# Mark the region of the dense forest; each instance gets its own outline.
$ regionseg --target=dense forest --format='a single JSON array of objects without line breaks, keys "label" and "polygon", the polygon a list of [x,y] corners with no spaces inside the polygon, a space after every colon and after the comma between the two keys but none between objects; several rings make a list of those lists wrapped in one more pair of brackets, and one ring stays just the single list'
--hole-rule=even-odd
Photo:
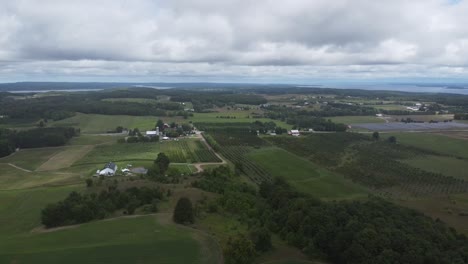
[{"label": "dense forest", "polygon": [[[290,244],[300,249],[312,258],[323,259],[334,263],[468,263],[468,239],[440,221],[435,221],[413,210],[404,208],[373,196],[363,201],[350,201],[326,202],[296,191],[281,179],[275,179],[272,183],[265,182],[260,185],[259,191],[247,184],[242,182],[226,168],[221,167],[210,171],[204,172],[201,179],[194,182],[193,186],[204,190],[221,194],[215,204],[208,204],[205,209],[209,212],[215,212],[231,215],[244,222],[250,227],[247,233],[258,232],[255,230],[267,230],[266,238],[269,232],[275,233]],[[243,246],[233,242],[228,243],[226,251],[231,253],[225,256],[228,263],[236,263],[228,259],[237,259],[239,254],[245,257],[246,252],[250,252],[258,246],[268,244],[268,238],[260,244],[249,236],[240,235],[231,237],[230,241],[243,240]],[[246,244],[250,247],[240,252]]]}]

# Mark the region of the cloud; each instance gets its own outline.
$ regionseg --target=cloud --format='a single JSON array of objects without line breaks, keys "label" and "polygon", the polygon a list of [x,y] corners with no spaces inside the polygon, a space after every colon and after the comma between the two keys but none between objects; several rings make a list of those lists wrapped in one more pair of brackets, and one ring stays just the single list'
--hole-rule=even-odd
[{"label": "cloud", "polygon": [[465,74],[468,63],[468,5],[467,1],[427,0],[398,0],[390,1],[354,0],[321,1],[299,0],[280,1],[274,0],[259,0],[255,1],[233,0],[218,1],[214,0],[103,0],[99,1],[43,0],[18,0],[14,1],[0,1],[0,72],[3,79],[42,78],[58,76],[69,79],[73,76],[143,78],[150,79],[186,77],[201,78],[271,78],[295,79],[328,77],[333,78],[369,78],[411,76],[443,76],[468,78]]}]

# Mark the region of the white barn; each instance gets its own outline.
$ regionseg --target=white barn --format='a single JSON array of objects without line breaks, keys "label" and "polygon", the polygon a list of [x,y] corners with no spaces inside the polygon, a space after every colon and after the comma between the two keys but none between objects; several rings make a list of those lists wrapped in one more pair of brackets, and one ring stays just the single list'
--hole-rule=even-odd
[{"label": "white barn", "polygon": [[103,169],[98,172],[99,176],[114,176],[118,168],[116,164],[112,162],[108,162]]}]

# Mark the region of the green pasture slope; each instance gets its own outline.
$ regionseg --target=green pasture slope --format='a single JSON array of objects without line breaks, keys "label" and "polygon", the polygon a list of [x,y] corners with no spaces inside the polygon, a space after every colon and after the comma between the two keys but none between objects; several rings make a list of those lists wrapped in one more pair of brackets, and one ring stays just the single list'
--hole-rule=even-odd
[{"label": "green pasture slope", "polygon": [[88,223],[75,228],[45,233],[31,233],[16,237],[8,241],[0,242],[0,262],[7,263],[138,263],[204,263],[199,244],[193,237],[191,233],[174,226],[164,226],[159,223],[154,216],[144,216],[133,218],[126,218]]},{"label": "green pasture slope", "polygon": [[319,167],[307,160],[280,148],[273,147],[257,150],[248,154],[248,157],[252,159],[267,170],[274,177],[281,177],[285,179],[300,191],[311,194],[317,197],[328,199],[343,199],[360,197],[367,195],[365,189],[355,184],[341,176]]},{"label": "green pasture slope", "polygon": [[139,128],[141,131],[150,130],[154,128],[158,118],[153,116],[140,116],[118,115],[109,115],[91,114],[87,114],[77,113],[75,116],[51,123],[48,125],[55,126],[71,126],[76,127],[81,129],[81,133],[87,134],[101,133],[105,133],[116,128],[117,126],[121,126],[127,128]]}]

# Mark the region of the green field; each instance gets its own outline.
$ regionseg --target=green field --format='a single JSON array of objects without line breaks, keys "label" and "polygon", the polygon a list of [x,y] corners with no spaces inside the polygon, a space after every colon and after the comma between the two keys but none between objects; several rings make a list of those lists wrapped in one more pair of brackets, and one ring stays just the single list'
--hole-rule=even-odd
[{"label": "green field", "polygon": [[200,244],[196,241],[191,233],[173,226],[163,226],[152,216],[132,218],[126,218],[107,221],[100,221],[81,225],[77,228],[67,229],[53,232],[28,234],[5,241],[0,242],[0,262],[7,263],[112,263],[204,263],[204,257],[201,253]]},{"label": "green field", "polygon": [[0,164],[0,169],[2,172],[0,176],[0,190],[22,189],[27,188],[32,188],[40,186],[52,186],[65,184],[75,183],[80,181],[76,174],[68,173],[63,173],[63,174],[47,172],[27,172],[13,167],[7,164]]},{"label": "green field", "polygon": [[386,122],[382,119],[375,116],[339,116],[335,117],[325,118],[337,123],[352,124],[363,123],[382,123]]},{"label": "green field", "polygon": [[427,155],[429,156],[422,156],[404,160],[402,161],[414,167],[420,168],[424,170],[442,174],[448,176],[450,176],[461,179],[468,180],[468,160],[463,159],[459,159],[451,157],[439,156]]},{"label": "green field", "polygon": [[3,250],[3,244],[7,243],[9,237],[16,236],[20,234],[29,234],[30,231],[40,225],[40,212],[46,204],[62,199],[72,191],[82,188],[81,186],[69,186],[65,187],[45,188],[35,188],[31,189],[0,191],[0,200],[2,201],[0,204],[0,245],[1,254],[6,254]]},{"label": "green field", "polygon": [[73,137],[68,143],[70,145],[94,145],[101,144],[116,143],[119,138],[123,138],[123,136],[121,137],[117,136],[99,135],[93,135],[81,134],[81,135],[77,137]]},{"label": "green field", "polygon": [[219,161],[215,155],[207,149],[205,145],[194,139],[182,139],[178,141],[166,141],[150,143],[131,143],[123,144],[101,145],[96,146],[90,153],[73,165],[86,164],[96,164],[105,163],[111,161],[136,161],[140,160],[152,161],[156,159],[158,153],[163,152],[168,155],[172,162],[177,163],[188,163],[197,162],[203,159],[204,162],[212,161],[215,162]]},{"label": "green field", "polygon": [[120,126],[131,129],[134,128],[138,128],[142,131],[149,130],[153,129],[157,121],[158,117],[148,116],[140,116],[118,115],[110,115],[88,114],[77,113],[75,116],[58,121],[49,123],[49,125],[54,126],[73,126],[81,129],[81,133],[87,134],[86,133],[92,134],[95,133],[106,133],[107,131],[114,130],[118,126]]},{"label": "green field", "polygon": [[343,199],[363,196],[367,195],[365,189],[355,184],[341,176],[319,167],[307,160],[293,154],[285,150],[277,148],[268,148],[249,153],[248,156],[263,167],[268,170],[271,175],[275,177],[282,177],[295,187],[300,191],[314,195],[317,197],[329,199]]},{"label": "green field", "polygon": [[391,133],[381,137],[386,137],[392,135],[396,137],[398,143],[415,147],[431,151],[445,155],[449,156],[453,156],[465,158],[468,158],[468,141],[460,139],[452,138],[446,136],[434,134],[426,133]]},{"label": "green field", "polygon": [[51,147],[49,148],[23,149],[7,157],[0,158],[0,163],[11,163],[20,167],[24,168],[28,170],[34,170],[50,158],[65,149],[65,147]]},{"label": "green field", "polygon": [[[250,110],[242,111],[236,111],[233,110],[224,112],[204,113],[194,113],[194,117],[189,117],[189,120],[196,124],[197,122],[200,123],[251,123],[256,121],[267,122],[271,121],[276,123],[277,125],[287,129],[291,129],[292,125],[287,124],[284,122],[267,118],[253,118]],[[232,118],[218,118],[221,116],[228,116]]]}]

